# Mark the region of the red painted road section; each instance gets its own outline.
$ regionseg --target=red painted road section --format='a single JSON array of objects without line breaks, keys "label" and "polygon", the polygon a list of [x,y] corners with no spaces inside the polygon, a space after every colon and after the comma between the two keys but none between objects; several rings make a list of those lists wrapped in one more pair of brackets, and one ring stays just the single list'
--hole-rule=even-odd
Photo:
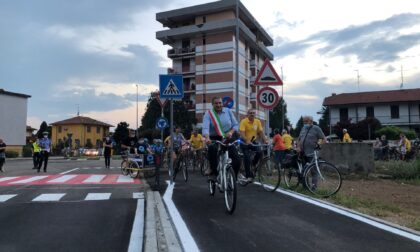
[{"label": "red painted road section", "polygon": [[[118,175],[114,174],[110,175],[105,175],[105,177],[98,182],[83,182],[86,180],[95,175],[102,175],[100,174],[71,174],[76,176],[64,182],[48,182],[66,175],[44,175],[40,174],[40,175],[25,176],[7,177],[0,177],[0,186],[36,185],[44,185],[48,184],[49,185],[67,185],[90,184],[139,184],[141,183],[140,179],[132,179],[123,175]],[[27,182],[25,180],[41,176],[47,176],[38,180]],[[129,181],[121,181],[117,182],[118,178],[121,178],[124,177]]]}]

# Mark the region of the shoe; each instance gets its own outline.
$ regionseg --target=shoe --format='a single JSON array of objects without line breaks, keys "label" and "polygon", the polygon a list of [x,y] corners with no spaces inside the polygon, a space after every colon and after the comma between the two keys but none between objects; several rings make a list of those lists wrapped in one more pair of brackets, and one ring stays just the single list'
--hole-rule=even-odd
[{"label": "shoe", "polygon": [[210,176],[212,174],[212,170],[210,168],[206,170],[204,174],[206,176]]},{"label": "shoe", "polygon": [[251,177],[249,177],[246,179],[248,183],[252,183],[253,182],[253,178]]}]

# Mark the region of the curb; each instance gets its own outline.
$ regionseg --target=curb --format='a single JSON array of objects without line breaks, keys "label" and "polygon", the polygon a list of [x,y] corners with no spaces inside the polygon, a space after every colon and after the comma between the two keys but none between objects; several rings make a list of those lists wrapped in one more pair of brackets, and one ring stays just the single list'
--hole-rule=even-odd
[{"label": "curb", "polygon": [[161,196],[158,192],[147,190],[146,205],[145,224],[144,241],[145,239],[143,251],[148,252],[157,251],[162,252],[167,251],[172,252],[179,252],[183,251],[181,246],[175,229],[165,207]]}]

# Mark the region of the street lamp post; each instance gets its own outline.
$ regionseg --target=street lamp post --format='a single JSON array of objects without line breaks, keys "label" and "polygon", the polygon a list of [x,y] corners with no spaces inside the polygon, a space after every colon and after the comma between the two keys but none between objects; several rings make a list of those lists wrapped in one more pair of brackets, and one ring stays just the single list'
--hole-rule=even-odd
[{"label": "street lamp post", "polygon": [[136,129],[135,133],[137,139],[138,136],[138,84],[134,84],[136,85]]}]

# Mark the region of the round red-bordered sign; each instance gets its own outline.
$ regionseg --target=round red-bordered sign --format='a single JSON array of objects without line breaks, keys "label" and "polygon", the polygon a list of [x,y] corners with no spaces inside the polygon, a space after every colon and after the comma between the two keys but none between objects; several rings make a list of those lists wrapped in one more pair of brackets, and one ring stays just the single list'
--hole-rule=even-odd
[{"label": "round red-bordered sign", "polygon": [[272,109],[278,104],[279,100],[279,96],[277,92],[274,88],[269,87],[265,87],[260,89],[257,95],[257,101],[260,106],[266,109]]}]

